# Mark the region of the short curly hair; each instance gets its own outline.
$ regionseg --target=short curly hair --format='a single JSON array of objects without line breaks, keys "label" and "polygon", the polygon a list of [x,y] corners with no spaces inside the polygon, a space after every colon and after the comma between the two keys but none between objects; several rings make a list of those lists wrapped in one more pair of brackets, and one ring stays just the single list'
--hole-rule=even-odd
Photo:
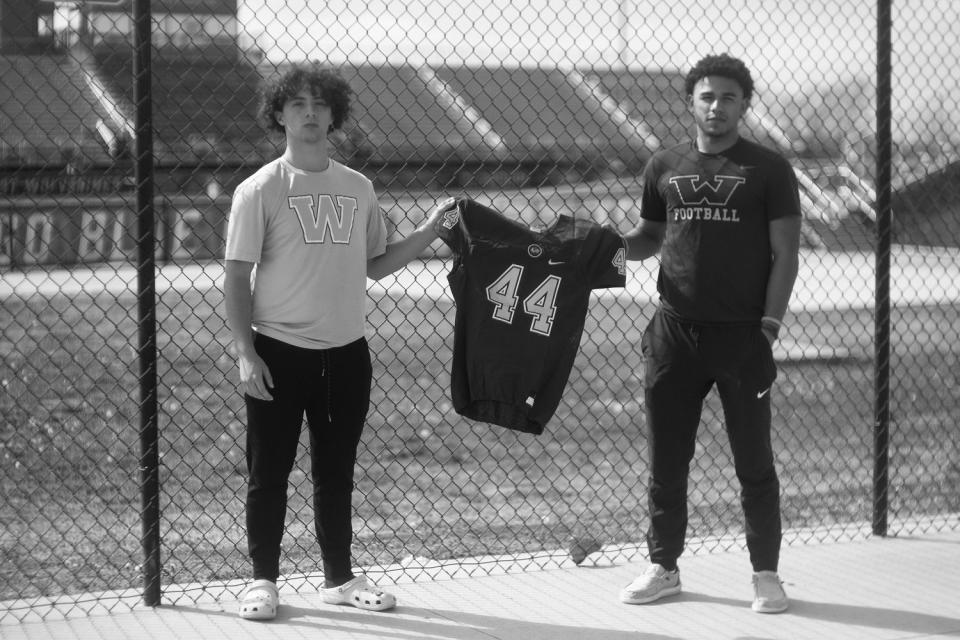
[{"label": "short curly hair", "polygon": [[687,74],[685,80],[685,95],[691,96],[697,83],[705,77],[710,76],[720,76],[734,80],[739,84],[743,92],[744,99],[748,101],[753,97],[754,83],[750,71],[742,60],[725,54],[709,55],[701,59]]},{"label": "short curly hair", "polygon": [[288,69],[281,75],[263,85],[257,116],[260,123],[270,132],[284,132],[284,127],[276,120],[276,113],[283,110],[285,103],[306,87],[314,96],[318,96],[330,107],[332,119],[330,131],[340,129],[350,115],[352,90],[348,83],[334,71],[315,64],[298,64]]}]

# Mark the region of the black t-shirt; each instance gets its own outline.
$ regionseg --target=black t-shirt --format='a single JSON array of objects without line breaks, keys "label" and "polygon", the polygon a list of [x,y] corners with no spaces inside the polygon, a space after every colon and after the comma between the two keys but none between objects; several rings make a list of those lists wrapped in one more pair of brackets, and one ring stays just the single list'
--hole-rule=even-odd
[{"label": "black t-shirt", "polygon": [[551,227],[538,232],[470,199],[460,199],[437,225],[437,232],[454,253],[454,264],[447,278],[456,304],[451,386],[454,409],[463,416],[523,432],[541,434],[558,406],[579,347],[591,289],[625,286],[625,249],[622,236],[614,229],[568,216],[560,216]]},{"label": "black t-shirt", "polygon": [[801,215],[796,175],[787,160],[775,152],[742,138],[730,148],[716,155],[700,153],[694,144],[687,143],[656,153],[646,166],[640,214],[645,219],[667,223],[658,278],[658,289],[663,307],[668,311],[687,320],[711,324],[757,323],[763,313],[771,260],[768,223],[775,218]]}]

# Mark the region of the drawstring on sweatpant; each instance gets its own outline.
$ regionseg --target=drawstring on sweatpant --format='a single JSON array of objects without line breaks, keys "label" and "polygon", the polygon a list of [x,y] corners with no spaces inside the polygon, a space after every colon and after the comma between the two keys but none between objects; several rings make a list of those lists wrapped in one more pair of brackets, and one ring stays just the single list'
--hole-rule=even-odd
[{"label": "drawstring on sweatpant", "polygon": [[328,353],[325,349],[322,353],[322,374],[326,379],[326,402],[328,422],[332,423],[332,411],[331,407],[332,403],[332,384],[331,380],[332,374],[332,370],[329,365],[329,357]]}]

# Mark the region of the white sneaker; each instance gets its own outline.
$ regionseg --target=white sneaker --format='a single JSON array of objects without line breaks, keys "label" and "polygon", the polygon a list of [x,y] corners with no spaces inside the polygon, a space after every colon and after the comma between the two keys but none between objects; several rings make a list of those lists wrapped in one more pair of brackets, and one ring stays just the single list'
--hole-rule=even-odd
[{"label": "white sneaker", "polygon": [[752,606],[753,611],[760,613],[781,613],[788,609],[789,601],[777,573],[772,571],[760,571],[753,574],[754,598]]},{"label": "white sneaker", "polygon": [[682,591],[678,570],[669,571],[659,564],[651,564],[644,572],[620,592],[620,601],[629,604],[643,604],[655,601],[663,597],[678,594]]}]

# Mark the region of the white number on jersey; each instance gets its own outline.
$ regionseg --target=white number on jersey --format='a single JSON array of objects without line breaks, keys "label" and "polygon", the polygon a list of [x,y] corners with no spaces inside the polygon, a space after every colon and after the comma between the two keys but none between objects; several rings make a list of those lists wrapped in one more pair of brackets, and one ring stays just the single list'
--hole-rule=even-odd
[{"label": "white number on jersey", "polygon": [[514,264],[509,267],[492,283],[486,289],[487,300],[494,304],[493,318],[508,324],[512,322],[518,299],[517,292],[524,267],[520,265]]},{"label": "white number on jersey", "polygon": [[617,269],[618,274],[622,275],[626,275],[626,252],[624,248],[619,248],[612,259],[612,263]]},{"label": "white number on jersey", "polygon": [[[545,336],[550,336],[557,310],[556,302],[562,278],[549,274],[523,301],[523,311],[532,317],[530,331]],[[492,317],[497,320],[511,325],[519,300],[518,292],[523,271],[522,265],[512,264],[486,288],[486,297],[494,306]]]}]

